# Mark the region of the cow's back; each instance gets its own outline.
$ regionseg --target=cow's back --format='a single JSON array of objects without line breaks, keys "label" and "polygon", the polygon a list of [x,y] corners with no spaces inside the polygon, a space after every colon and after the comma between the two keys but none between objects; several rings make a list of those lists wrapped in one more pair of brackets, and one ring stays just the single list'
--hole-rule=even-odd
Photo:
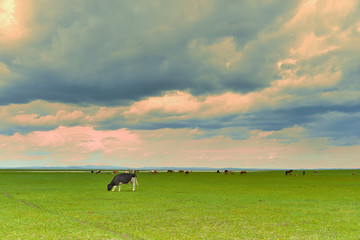
[{"label": "cow's back", "polygon": [[120,183],[126,183],[130,182],[131,178],[132,178],[132,174],[126,173],[121,173],[123,174],[116,175],[113,180],[112,182],[116,185],[118,185]]}]

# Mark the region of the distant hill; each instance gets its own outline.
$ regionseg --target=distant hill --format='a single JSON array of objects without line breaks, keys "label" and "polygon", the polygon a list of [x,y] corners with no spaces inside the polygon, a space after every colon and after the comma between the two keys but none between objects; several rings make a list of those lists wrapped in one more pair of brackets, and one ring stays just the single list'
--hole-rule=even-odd
[{"label": "distant hill", "polygon": [[231,171],[246,170],[263,170],[265,169],[249,168],[220,168],[198,167],[159,167],[149,166],[138,168],[129,167],[121,166],[96,165],[85,165],[83,166],[39,166],[23,167],[3,168],[6,169],[29,169],[50,170],[121,170],[133,169],[142,170],[156,170],[160,171],[173,170],[177,171],[175,170],[204,171],[210,171],[223,170],[221,171],[227,170]]},{"label": "distant hill", "polygon": [[[133,169],[145,171],[150,170],[164,171],[171,170],[178,171],[178,170],[201,171],[214,171],[218,170],[222,171],[226,170],[233,171],[242,171],[240,170],[254,171],[285,170],[289,169],[281,168],[273,169],[267,168],[269,169],[263,168],[230,168],[232,167],[226,168],[227,167],[222,168],[200,167],[161,167],[147,166],[139,168],[128,167],[124,166],[119,166],[97,165],[88,165],[80,166],[42,166],[20,167],[16,167],[0,168],[1,169],[22,169],[26,170],[30,169],[47,170],[124,170]],[[344,170],[347,168],[338,168],[334,169],[330,168],[317,168],[316,170]],[[293,169],[296,170],[313,170],[315,169]]]}]

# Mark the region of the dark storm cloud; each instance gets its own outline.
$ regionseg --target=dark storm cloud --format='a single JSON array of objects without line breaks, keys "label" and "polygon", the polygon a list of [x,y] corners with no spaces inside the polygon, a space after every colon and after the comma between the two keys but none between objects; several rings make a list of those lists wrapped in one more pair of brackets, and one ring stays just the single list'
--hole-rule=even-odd
[{"label": "dark storm cloud", "polygon": [[360,111],[356,112],[347,112],[343,113],[337,112],[332,112],[317,117],[309,126],[308,132],[311,137],[324,137],[329,139],[331,143],[335,145],[346,146],[356,145],[360,144],[360,132],[358,131],[360,128]]},{"label": "dark storm cloud", "polygon": [[320,137],[327,138],[335,145],[355,145],[360,143],[360,135],[357,129],[360,129],[359,121],[360,111],[360,105],[353,105],[349,106],[345,105],[335,105],[333,106],[318,106],[298,107],[291,109],[282,109],[271,111],[263,111],[245,115],[243,120],[239,121],[239,125],[248,127],[250,129],[260,129],[264,131],[279,131],[286,128],[290,128],[296,126],[301,126],[307,128],[307,134],[312,137]]},{"label": "dark storm cloud", "polygon": [[[94,1],[80,1],[68,4],[58,2],[54,7],[46,4],[36,9],[36,17],[33,24],[35,37],[22,47],[22,54],[8,49],[0,55],[1,60],[10,67],[17,79],[0,88],[0,105],[6,105],[12,103],[25,103],[37,99],[70,103],[88,103],[110,105],[128,100],[133,101],[169,90],[187,90],[194,94],[202,94],[221,93],[229,90],[247,92],[268,86],[273,70],[269,65],[269,61],[273,61],[273,47],[266,44],[251,50],[245,54],[247,64],[243,65],[239,70],[231,72],[224,71],[225,65],[220,69],[206,63],[210,55],[198,55],[198,49],[189,49],[189,45],[194,41],[204,41],[204,48],[220,42],[225,38],[231,37],[236,45],[236,51],[240,51],[250,41],[256,39],[259,32],[271,30],[273,22],[278,21],[280,15],[286,20],[297,2],[285,3],[281,1],[257,5],[252,2],[213,2],[200,4],[179,1],[171,4],[164,2],[158,5],[147,2],[140,3],[120,2],[106,3]],[[50,12],[50,7],[57,9]]]},{"label": "dark storm cloud", "polygon": [[347,106],[339,105],[335,105],[333,106],[316,106],[296,107],[292,109],[281,109],[269,111],[263,111],[250,114],[245,114],[244,118],[247,126],[254,129],[260,129],[266,131],[277,131],[286,128],[292,127],[295,125],[303,126],[308,124],[316,120],[320,116],[326,115],[331,112],[336,112],[348,114],[354,114],[360,112],[360,105]]}]

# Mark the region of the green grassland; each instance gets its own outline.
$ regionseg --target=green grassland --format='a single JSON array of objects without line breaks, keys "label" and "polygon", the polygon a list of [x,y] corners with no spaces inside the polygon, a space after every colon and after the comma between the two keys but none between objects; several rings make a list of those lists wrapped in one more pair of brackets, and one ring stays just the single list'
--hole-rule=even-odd
[{"label": "green grassland", "polygon": [[243,176],[238,173],[226,175],[207,172],[193,172],[187,175],[180,173],[160,173],[154,176],[147,173],[138,173],[139,185],[134,193],[129,185],[123,185],[121,192],[108,192],[106,186],[113,178],[112,174],[92,174],[88,172],[30,172],[0,171],[0,239],[360,239],[360,170],[325,170],[315,174],[309,170],[304,177],[300,171],[288,177],[281,171],[250,172]]}]

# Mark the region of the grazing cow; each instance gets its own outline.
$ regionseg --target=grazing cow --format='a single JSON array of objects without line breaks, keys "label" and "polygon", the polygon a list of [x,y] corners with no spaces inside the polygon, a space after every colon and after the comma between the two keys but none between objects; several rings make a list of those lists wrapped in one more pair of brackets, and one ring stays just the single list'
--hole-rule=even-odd
[{"label": "grazing cow", "polygon": [[217,170],[217,174],[220,174],[220,172],[221,171]]},{"label": "grazing cow", "polygon": [[227,173],[230,171],[226,170],[224,172],[225,174],[229,174]]},{"label": "grazing cow", "polygon": [[99,170],[95,172],[97,173],[95,174],[101,173],[101,171]]},{"label": "grazing cow", "polygon": [[150,173],[151,174],[157,174],[159,173],[155,170],[151,170]]},{"label": "grazing cow", "polygon": [[177,172],[182,173],[184,172],[184,170],[180,170]]},{"label": "grazing cow", "polygon": [[247,174],[247,171],[241,171],[240,174]]},{"label": "grazing cow", "polygon": [[167,173],[173,173],[175,171],[171,170],[167,170]]},{"label": "grazing cow", "polygon": [[119,171],[115,170],[114,169],[113,174],[117,174],[118,172]]},{"label": "grazing cow", "polygon": [[315,171],[313,172],[317,174],[318,172],[319,171]]},{"label": "grazing cow", "polygon": [[137,186],[138,184],[138,180],[137,182],[136,174],[126,173],[121,173],[123,174],[116,175],[111,182],[107,186],[108,191],[112,190],[113,192],[118,185],[119,189],[118,191],[122,190],[121,189],[121,184],[127,184],[130,182],[132,182],[133,186],[133,191],[135,191],[135,182]]},{"label": "grazing cow", "polygon": [[293,171],[294,170],[289,170],[285,172],[285,175],[289,175],[287,174],[291,175],[291,174]]},{"label": "grazing cow", "polygon": [[186,171],[185,174],[189,174],[189,171]]}]

